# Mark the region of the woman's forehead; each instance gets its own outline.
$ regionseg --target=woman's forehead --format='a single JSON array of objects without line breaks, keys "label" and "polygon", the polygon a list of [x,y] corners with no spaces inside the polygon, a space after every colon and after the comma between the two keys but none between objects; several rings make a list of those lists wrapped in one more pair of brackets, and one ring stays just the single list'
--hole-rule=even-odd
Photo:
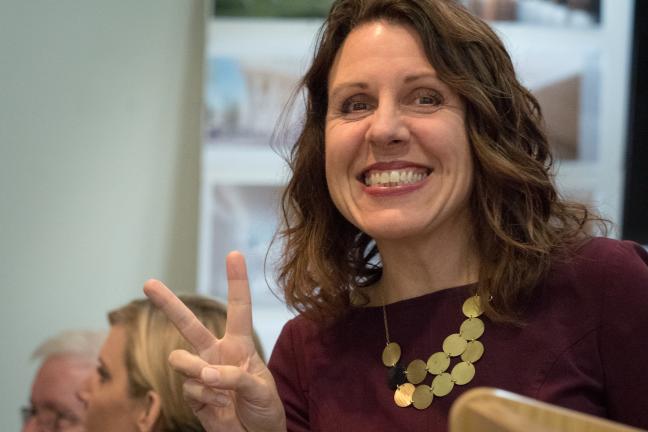
[{"label": "woman's forehead", "polygon": [[128,332],[124,325],[117,324],[110,327],[110,331],[100,352],[100,360],[108,366],[114,366],[118,359],[122,359],[125,349]]},{"label": "woman's forehead", "polygon": [[349,35],[338,51],[329,74],[329,82],[355,80],[356,76],[369,72],[389,73],[404,69],[408,75],[417,76],[425,74],[432,75],[436,74],[434,67],[430,64],[418,34],[411,27],[382,21],[374,21],[357,26]]}]

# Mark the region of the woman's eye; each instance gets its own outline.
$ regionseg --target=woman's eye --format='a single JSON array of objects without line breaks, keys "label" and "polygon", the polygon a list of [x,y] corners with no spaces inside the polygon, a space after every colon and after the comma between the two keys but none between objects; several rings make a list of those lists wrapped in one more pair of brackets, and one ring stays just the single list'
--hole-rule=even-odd
[{"label": "woman's eye", "polygon": [[359,111],[364,110],[368,108],[368,104],[363,102],[353,102],[350,107],[350,111]]},{"label": "woman's eye", "polygon": [[444,101],[442,96],[437,92],[433,90],[425,89],[420,89],[415,91],[413,95],[413,104],[418,106],[425,107],[438,107],[442,105]]},{"label": "woman's eye", "polygon": [[99,377],[100,382],[105,383],[103,382],[107,382],[110,378],[110,375],[106,369],[102,366],[98,366],[96,370]]},{"label": "woman's eye", "polygon": [[430,105],[434,104],[435,105],[439,103],[439,100],[430,96],[422,96],[418,98],[418,103],[424,105]]},{"label": "woman's eye", "polygon": [[368,101],[361,99],[352,98],[347,100],[343,103],[341,108],[341,112],[345,114],[360,113],[364,112],[370,109],[372,107]]}]

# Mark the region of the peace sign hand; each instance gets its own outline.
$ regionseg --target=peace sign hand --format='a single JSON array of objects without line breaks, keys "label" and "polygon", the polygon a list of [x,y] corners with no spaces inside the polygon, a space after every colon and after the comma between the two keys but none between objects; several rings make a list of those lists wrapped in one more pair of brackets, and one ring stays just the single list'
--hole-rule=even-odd
[{"label": "peace sign hand", "polygon": [[227,257],[228,297],[228,314],[225,334],[220,340],[208,330],[182,302],[167,287],[157,280],[148,280],[144,286],[144,292],[156,306],[162,310],[188,342],[194,347],[198,355],[182,350],[173,351],[169,357],[169,362],[174,369],[188,377],[183,386],[183,394],[194,413],[208,432],[235,431],[286,431],[285,413],[273,377],[256,350],[253,337],[250,290],[243,255],[232,251]]}]

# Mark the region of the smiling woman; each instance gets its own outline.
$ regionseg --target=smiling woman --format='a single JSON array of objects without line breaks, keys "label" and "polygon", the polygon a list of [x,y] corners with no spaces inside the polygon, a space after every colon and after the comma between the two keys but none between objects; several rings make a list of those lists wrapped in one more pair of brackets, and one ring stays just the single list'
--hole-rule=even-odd
[{"label": "smiling woman", "polygon": [[[542,118],[537,101],[518,81],[509,56],[496,34],[485,24],[453,1],[386,1],[336,2],[326,22],[317,54],[302,83],[309,95],[306,125],[293,149],[293,175],[284,196],[286,248],[280,275],[288,303],[312,318],[334,318],[346,312],[353,297],[369,304],[381,303],[372,287],[381,279],[386,283],[390,269],[421,275],[419,283],[394,283],[385,295],[388,302],[455,285],[479,281],[476,288],[484,298],[497,297],[483,307],[492,319],[515,322],[541,276],[547,271],[553,252],[581,239],[583,226],[599,219],[583,205],[558,199],[551,172],[552,159],[542,125]],[[408,182],[407,166],[422,180],[400,187],[366,186],[367,180],[388,183],[402,172]],[[410,236],[397,247],[381,247],[377,237]],[[418,268],[418,257],[433,257],[443,250],[442,262],[424,264],[425,272]],[[337,173],[341,156],[353,159],[352,172]],[[396,266],[385,265],[390,253],[410,259]],[[325,173],[328,183],[318,182],[313,173]],[[424,225],[433,230],[432,239],[421,230]],[[336,232],[336,240],[328,239],[330,232]],[[420,188],[420,193],[401,193]],[[379,252],[381,265],[374,266]],[[353,177],[365,183],[364,189]]]},{"label": "smiling woman", "polygon": [[[648,415],[641,397],[648,383],[643,367],[648,360],[648,350],[639,335],[648,333],[648,253],[636,244],[592,236],[594,225],[605,231],[606,223],[584,205],[564,200],[556,191],[550,153],[537,100],[518,80],[508,54],[494,30],[453,0],[336,0],[324,24],[311,66],[301,82],[306,93],[305,116],[289,160],[293,172],[283,197],[283,250],[279,280],[287,304],[300,314],[285,325],[266,367],[251,347],[251,298],[242,256],[231,252],[227,261],[230,314],[227,334],[220,340],[195,329],[196,320],[170,291],[154,280],[144,290],[199,350],[197,356],[171,357],[171,365],[188,376],[193,388],[184,392],[209,431],[220,431],[223,421],[233,421],[234,430],[288,431],[445,431],[451,404],[470,386],[495,387],[582,412],[648,428]],[[211,392],[225,392],[225,399],[212,398]]]}]

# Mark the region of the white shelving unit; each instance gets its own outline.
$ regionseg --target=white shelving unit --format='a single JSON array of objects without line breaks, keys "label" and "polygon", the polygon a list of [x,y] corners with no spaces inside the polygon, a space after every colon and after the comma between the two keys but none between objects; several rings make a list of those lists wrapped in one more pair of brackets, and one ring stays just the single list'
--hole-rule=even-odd
[{"label": "white shelving unit", "polygon": [[[224,257],[229,250],[242,250],[246,255],[251,286],[255,328],[268,356],[284,323],[293,316],[271,292],[267,284],[273,280],[273,268],[264,269],[265,251],[277,225],[279,197],[287,177],[287,168],[281,156],[268,145],[275,121],[284,101],[268,101],[295,84],[308,63],[314,36],[322,20],[279,20],[230,18],[213,20],[208,29],[207,58],[232,58],[249,77],[245,85],[255,90],[246,95],[248,108],[242,108],[237,114],[253,124],[253,132],[263,134],[256,144],[249,144],[250,139],[215,138],[213,143],[204,146],[202,166],[200,252],[199,257],[199,292],[226,299]],[[280,80],[280,89],[273,89],[268,80]]]},{"label": "white shelving unit", "polygon": [[[589,201],[606,217],[616,223],[621,222],[624,171],[630,66],[634,0],[603,0],[601,4],[601,24],[594,28],[567,28],[509,23],[494,23],[494,27],[500,35],[511,53],[518,72],[522,75],[529,65],[534,64],[536,72],[527,75],[529,79],[525,83],[532,91],[537,84],[563,70],[565,73],[578,66],[578,59],[569,58],[568,53],[580,47],[592,51],[596,56],[598,89],[596,97],[583,90],[581,102],[589,103],[595,97],[593,116],[581,125],[581,139],[586,139],[584,157],[576,160],[556,160],[557,182],[560,190],[564,195]],[[545,58],[541,53],[552,49],[567,54],[558,60]],[[587,144],[592,139],[596,144],[588,149]],[[616,236],[619,232],[613,231],[611,235]]]},{"label": "white shelving unit", "polygon": [[254,147],[242,148],[225,144],[208,146],[203,150],[203,183],[213,185],[234,185],[280,187],[284,185],[287,179],[288,171],[284,161],[281,156],[271,149],[266,147]]}]

